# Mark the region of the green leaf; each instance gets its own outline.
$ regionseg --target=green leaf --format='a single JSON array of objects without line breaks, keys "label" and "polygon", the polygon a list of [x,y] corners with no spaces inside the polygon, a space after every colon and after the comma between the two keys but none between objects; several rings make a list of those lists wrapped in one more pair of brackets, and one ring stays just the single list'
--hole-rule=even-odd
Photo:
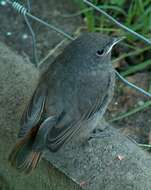
[{"label": "green leaf", "polygon": [[117,6],[122,6],[123,5],[125,0],[111,0],[111,3],[114,4],[119,5]]}]

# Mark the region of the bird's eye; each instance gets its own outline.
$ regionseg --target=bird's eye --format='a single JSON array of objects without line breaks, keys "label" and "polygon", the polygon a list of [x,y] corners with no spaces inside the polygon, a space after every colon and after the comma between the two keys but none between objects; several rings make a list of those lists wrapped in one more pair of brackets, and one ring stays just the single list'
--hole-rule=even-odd
[{"label": "bird's eye", "polygon": [[104,50],[102,49],[103,50],[98,50],[96,53],[97,56],[102,56],[104,54]]}]

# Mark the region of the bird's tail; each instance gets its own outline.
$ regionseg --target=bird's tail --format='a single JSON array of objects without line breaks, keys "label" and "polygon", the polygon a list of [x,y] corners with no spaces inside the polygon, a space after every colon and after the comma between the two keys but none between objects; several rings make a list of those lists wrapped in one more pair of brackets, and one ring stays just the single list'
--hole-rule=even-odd
[{"label": "bird's tail", "polygon": [[33,141],[33,135],[31,134],[22,139],[17,143],[16,144],[11,152],[9,157],[9,161],[13,167],[14,167],[18,170],[27,174],[31,172],[32,170],[36,168],[37,165],[41,158],[42,154],[41,152],[37,152],[32,149]]}]

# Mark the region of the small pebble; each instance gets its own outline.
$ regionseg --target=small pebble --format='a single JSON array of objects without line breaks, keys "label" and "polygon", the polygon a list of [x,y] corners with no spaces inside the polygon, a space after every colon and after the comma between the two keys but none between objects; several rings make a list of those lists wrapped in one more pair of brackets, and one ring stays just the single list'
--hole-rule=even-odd
[{"label": "small pebble", "polygon": [[7,32],[6,34],[7,36],[11,36],[12,34],[12,32]]},{"label": "small pebble", "polygon": [[118,102],[113,103],[116,105],[118,105]]},{"label": "small pebble", "polygon": [[138,104],[140,106],[144,105],[144,101],[138,101],[137,105]]},{"label": "small pebble", "polygon": [[125,157],[122,155],[117,155],[117,159],[121,161],[124,160]]},{"label": "small pebble", "polygon": [[28,36],[27,34],[23,34],[22,37],[23,40],[25,40],[29,37]]},{"label": "small pebble", "polygon": [[1,0],[0,5],[5,6],[6,5],[6,1],[2,1]]}]

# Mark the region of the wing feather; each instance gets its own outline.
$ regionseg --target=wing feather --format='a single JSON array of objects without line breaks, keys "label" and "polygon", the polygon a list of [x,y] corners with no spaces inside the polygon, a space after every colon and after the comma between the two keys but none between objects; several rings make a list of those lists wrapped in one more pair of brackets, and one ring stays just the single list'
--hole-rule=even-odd
[{"label": "wing feather", "polygon": [[39,84],[32,97],[27,107],[24,112],[20,123],[21,127],[18,136],[19,138],[25,136],[32,128],[38,124],[40,120],[44,109],[47,93],[47,89],[45,84]]}]

